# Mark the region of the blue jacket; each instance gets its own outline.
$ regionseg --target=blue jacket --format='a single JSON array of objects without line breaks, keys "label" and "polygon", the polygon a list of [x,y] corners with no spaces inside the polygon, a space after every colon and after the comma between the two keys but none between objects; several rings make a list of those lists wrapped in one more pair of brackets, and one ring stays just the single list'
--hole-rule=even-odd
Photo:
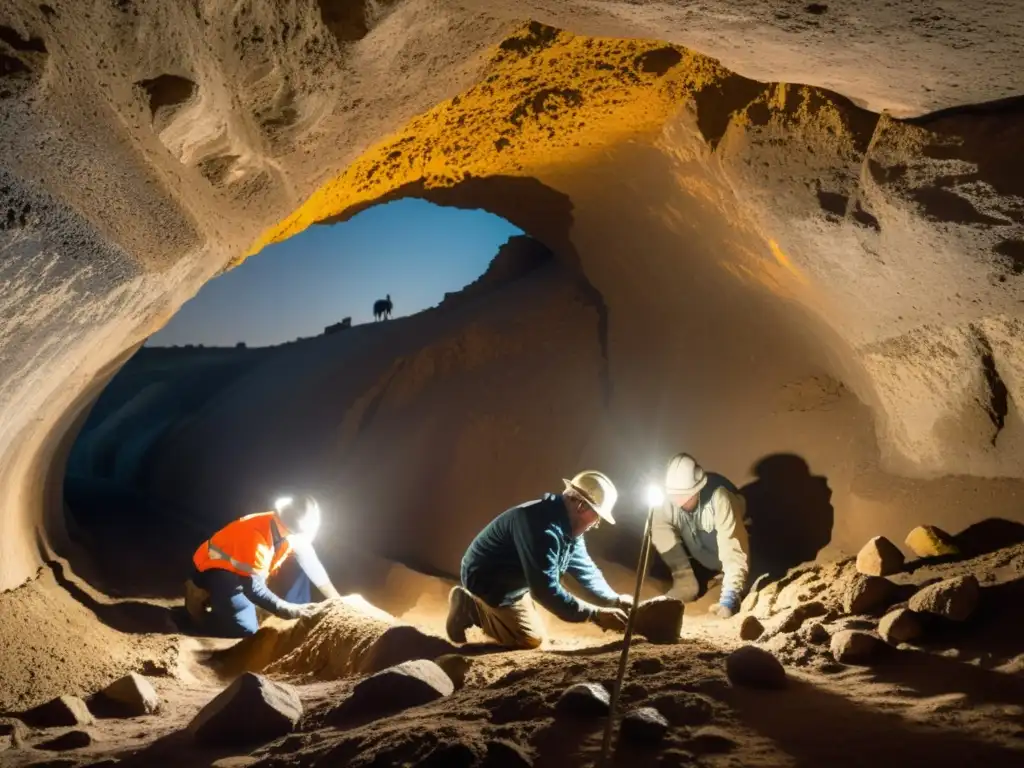
[{"label": "blue jacket", "polygon": [[595,607],[570,594],[561,586],[561,578],[567,572],[576,578],[581,587],[602,603],[613,603],[619,596],[609,585],[589,555],[582,536],[573,538],[568,514],[561,495],[546,494],[543,498],[506,510],[485,527],[470,545],[462,560],[461,575],[463,586],[486,603],[498,607],[510,605],[529,592],[536,602],[565,622],[583,622],[595,614]]}]

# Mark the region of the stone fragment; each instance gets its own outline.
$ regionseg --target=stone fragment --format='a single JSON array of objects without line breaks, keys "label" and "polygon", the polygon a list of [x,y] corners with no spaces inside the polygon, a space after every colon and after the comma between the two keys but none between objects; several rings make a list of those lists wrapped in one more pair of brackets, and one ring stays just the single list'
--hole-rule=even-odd
[{"label": "stone fragment", "polygon": [[161,702],[152,685],[147,679],[138,674],[133,672],[117,680],[101,691],[99,695],[101,702],[100,706],[106,706],[119,716],[126,717],[135,717],[155,713],[159,708]]},{"label": "stone fragment", "polygon": [[745,641],[753,641],[758,639],[763,633],[765,628],[761,622],[754,616],[746,616],[743,620],[740,626],[739,633],[740,638]]},{"label": "stone fragment", "polygon": [[869,614],[884,609],[890,602],[894,595],[894,585],[886,579],[881,577],[864,575],[857,573],[848,585],[843,596],[843,603],[844,611],[850,614]]},{"label": "stone fragment", "polygon": [[714,726],[706,726],[697,730],[684,746],[698,755],[709,754],[723,754],[736,748],[737,742],[729,733],[722,729]]},{"label": "stone fragment", "polygon": [[697,693],[682,691],[677,691],[670,693],[662,694],[651,701],[652,705],[668,718],[669,722],[676,726],[687,726],[702,725],[710,721],[714,714],[714,706],[708,698]]},{"label": "stone fragment", "polygon": [[920,618],[913,611],[906,608],[899,608],[888,613],[879,621],[878,631],[881,637],[887,642],[893,645],[912,642],[921,636],[923,628]]},{"label": "stone fragment", "polygon": [[94,719],[85,702],[80,697],[69,695],[62,695],[23,713],[20,717],[27,724],[34,727],[56,727],[83,726],[92,724]]},{"label": "stone fragment", "polygon": [[863,574],[873,576],[885,576],[900,572],[903,568],[905,560],[904,555],[890,540],[882,536],[876,536],[867,542],[858,554],[856,561],[857,571]]},{"label": "stone fragment", "polygon": [[434,660],[437,665],[446,673],[451,680],[455,690],[461,689],[465,683],[465,678],[469,670],[472,666],[473,660],[458,654],[446,654]]},{"label": "stone fragment", "polygon": [[980,597],[980,586],[975,576],[968,575],[950,579],[925,587],[912,596],[909,602],[909,608],[915,612],[934,614],[955,621],[964,621],[972,615],[978,604]]},{"label": "stone fragment", "polygon": [[22,748],[26,745],[26,741],[28,734],[28,728],[21,720],[13,718],[0,718],[0,751],[10,748]]},{"label": "stone fragment", "polygon": [[92,736],[86,731],[77,729],[69,731],[49,740],[35,745],[35,748],[48,751],[67,751],[84,748],[92,744],[93,740]]},{"label": "stone fragment", "polygon": [[620,725],[620,732],[622,737],[629,741],[640,744],[651,745],[658,744],[667,732],[669,727],[669,721],[654,707],[646,706],[632,709],[625,714]]},{"label": "stone fragment", "polygon": [[923,558],[959,555],[959,551],[950,535],[938,527],[928,525],[915,528],[907,536],[904,543],[917,557]]},{"label": "stone fragment", "polygon": [[802,627],[800,635],[807,643],[815,645],[822,645],[830,641],[830,635],[822,623],[817,622],[812,624]]},{"label": "stone fragment", "polygon": [[674,643],[678,641],[682,627],[685,605],[679,600],[664,596],[659,596],[641,602],[636,608],[635,632],[653,643]]},{"label": "stone fragment", "polygon": [[610,695],[607,689],[600,683],[584,683],[576,683],[564,691],[556,705],[556,711],[560,713],[588,717],[607,715],[610,707]]},{"label": "stone fragment", "polygon": [[351,696],[345,703],[346,710],[355,713],[391,714],[411,708],[421,706],[452,694],[455,688],[453,681],[436,662],[417,658],[380,671],[359,682],[354,688]]},{"label": "stone fragment", "polygon": [[291,733],[302,714],[302,705],[294,688],[253,673],[245,673],[203,707],[187,727],[197,742],[204,745],[233,746],[265,743]]},{"label": "stone fragment", "polygon": [[826,615],[829,611],[824,604],[818,601],[813,601],[798,605],[785,613],[771,632],[771,635],[793,633],[800,629],[808,619]]},{"label": "stone fragment", "polygon": [[786,687],[786,673],[783,667],[773,654],[757,646],[746,645],[729,654],[726,660],[726,673],[729,680],[735,685],[766,689],[778,689]]},{"label": "stone fragment", "polygon": [[857,630],[842,630],[832,635],[831,644],[831,651],[836,661],[845,664],[865,664],[873,657],[882,645],[881,640],[872,634]]},{"label": "stone fragment", "polygon": [[636,674],[644,675],[660,673],[664,667],[664,663],[660,658],[654,657],[635,659],[632,665],[632,672]]}]

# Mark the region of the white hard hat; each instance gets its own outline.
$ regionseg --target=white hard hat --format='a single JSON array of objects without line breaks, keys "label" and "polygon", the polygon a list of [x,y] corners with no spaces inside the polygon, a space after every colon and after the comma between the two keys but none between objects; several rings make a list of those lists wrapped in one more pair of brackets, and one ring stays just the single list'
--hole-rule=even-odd
[{"label": "white hard hat", "polygon": [[291,534],[302,534],[311,540],[315,537],[320,525],[321,515],[319,505],[311,495],[301,495],[296,498],[288,496],[277,499],[275,506],[278,517]]},{"label": "white hard hat", "polygon": [[684,453],[680,453],[673,457],[669,463],[666,474],[665,485],[665,492],[672,496],[679,496],[689,498],[698,493],[707,484],[707,478],[704,471],[691,455]]},{"label": "white hard hat", "polygon": [[584,470],[575,475],[572,480],[563,479],[566,490],[572,490],[579,494],[595,511],[601,519],[611,524],[616,524],[612,512],[618,497],[618,492],[611,480],[601,472],[590,470]]}]

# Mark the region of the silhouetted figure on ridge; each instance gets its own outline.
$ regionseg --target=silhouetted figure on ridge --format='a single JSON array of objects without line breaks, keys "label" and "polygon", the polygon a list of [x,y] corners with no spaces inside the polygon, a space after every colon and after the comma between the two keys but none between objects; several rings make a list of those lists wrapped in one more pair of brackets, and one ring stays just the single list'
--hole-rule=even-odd
[{"label": "silhouetted figure on ridge", "polygon": [[374,319],[376,321],[389,318],[392,312],[393,306],[390,294],[387,294],[386,299],[379,299],[375,301],[373,309]]}]

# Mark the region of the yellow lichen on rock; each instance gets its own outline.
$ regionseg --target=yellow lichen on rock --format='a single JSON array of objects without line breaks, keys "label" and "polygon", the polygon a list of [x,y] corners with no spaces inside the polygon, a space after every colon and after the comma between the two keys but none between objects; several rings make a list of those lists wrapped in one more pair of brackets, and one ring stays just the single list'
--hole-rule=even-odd
[{"label": "yellow lichen on rock", "polygon": [[420,182],[427,188],[451,186],[470,176],[533,175],[549,168],[584,164],[603,148],[633,136],[657,131],[682,103],[685,95],[711,84],[728,74],[717,62],[705,56],[656,42],[578,36],[532,22],[498,46],[480,83],[410,121],[404,129],[370,148],[338,177],[327,182],[288,218],[263,233],[248,255],[294,235],[311,225],[381,198],[403,185]]}]

